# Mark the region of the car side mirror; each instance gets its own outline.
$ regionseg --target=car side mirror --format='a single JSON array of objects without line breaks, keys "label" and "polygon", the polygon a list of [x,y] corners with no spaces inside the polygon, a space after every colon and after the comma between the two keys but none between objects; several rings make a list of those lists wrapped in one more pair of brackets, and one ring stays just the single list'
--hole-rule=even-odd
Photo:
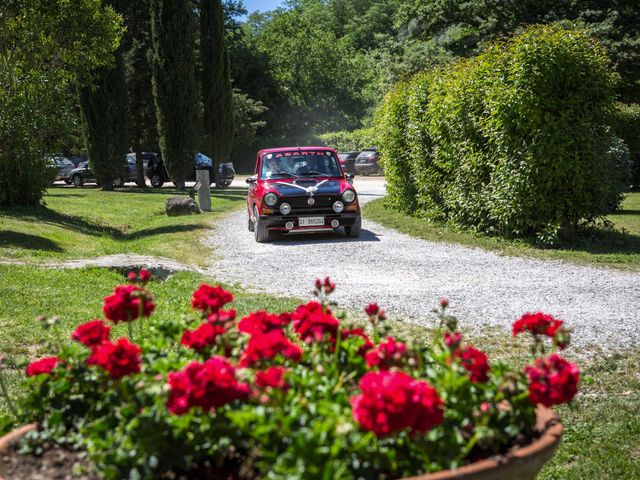
[{"label": "car side mirror", "polygon": [[345,179],[348,181],[346,182],[352,183],[355,176],[355,174],[353,173],[347,173],[346,175],[345,173]]},{"label": "car side mirror", "polygon": [[247,177],[245,181],[246,181],[247,184],[254,184],[256,182],[257,178],[253,176],[249,176],[251,177]]}]

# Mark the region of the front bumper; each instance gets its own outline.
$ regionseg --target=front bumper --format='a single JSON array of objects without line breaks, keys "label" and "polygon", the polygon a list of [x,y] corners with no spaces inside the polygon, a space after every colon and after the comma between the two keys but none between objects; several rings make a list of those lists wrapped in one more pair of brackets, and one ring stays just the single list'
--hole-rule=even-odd
[{"label": "front bumper", "polygon": [[[345,226],[353,226],[360,215],[359,211],[356,213],[343,213],[339,214],[335,213],[330,214],[304,215],[260,215],[260,222],[269,230],[273,231],[296,232],[305,232],[328,231],[335,230],[331,225],[332,220],[337,220],[339,224],[337,228]],[[312,226],[299,226],[299,217],[318,217],[320,216],[324,217],[324,225]],[[284,226],[289,222],[293,222],[294,228],[290,230]]]}]

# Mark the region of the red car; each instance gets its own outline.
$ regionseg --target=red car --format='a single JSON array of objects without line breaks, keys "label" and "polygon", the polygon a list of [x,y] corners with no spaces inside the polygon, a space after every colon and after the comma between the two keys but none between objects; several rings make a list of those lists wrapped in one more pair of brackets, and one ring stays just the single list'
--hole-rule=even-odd
[{"label": "red car", "polygon": [[361,228],[361,216],[357,193],[352,184],[353,175],[344,173],[335,150],[327,147],[288,147],[262,150],[258,153],[254,176],[248,178],[249,189],[247,198],[248,220],[248,229],[254,233],[257,242],[264,242],[269,240],[274,232],[289,233],[330,232],[343,228],[347,237],[359,237]]}]

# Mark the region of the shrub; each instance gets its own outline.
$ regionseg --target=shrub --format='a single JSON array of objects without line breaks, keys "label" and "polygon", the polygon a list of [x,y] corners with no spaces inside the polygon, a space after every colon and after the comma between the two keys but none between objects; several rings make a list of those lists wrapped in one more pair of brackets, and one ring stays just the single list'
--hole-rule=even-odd
[{"label": "shrub", "polygon": [[372,129],[359,129],[352,131],[343,131],[331,132],[319,135],[318,138],[323,144],[334,148],[339,151],[354,151],[361,150],[375,146],[374,133]]},{"label": "shrub", "polygon": [[409,157],[407,133],[405,127],[408,116],[407,96],[410,88],[410,83],[402,83],[395,86],[393,90],[386,95],[376,114],[375,124],[376,140],[380,150],[380,163],[384,171],[387,188],[386,206],[408,213],[415,211],[416,205],[416,184],[412,174],[412,170]]},{"label": "shrub", "polygon": [[[533,334],[532,356],[545,355],[516,372],[463,341],[455,318],[447,313],[448,302],[442,299],[438,325],[430,342],[381,338],[387,326],[385,313],[374,303],[365,308],[367,321],[364,328],[339,319],[329,298],[336,286],[328,279],[316,281],[315,299],[287,313],[254,312],[237,321],[229,305],[234,296],[220,287],[202,285],[192,296],[193,318],[158,323],[152,316],[155,301],[144,287],[149,278],[145,271],[130,275],[131,285],[119,286],[105,301],[105,315],[130,325],[129,338],[112,339],[111,327],[99,319],[78,327],[72,336],[76,343],[64,347],[57,355],[33,362],[27,369],[30,396],[23,405],[23,421],[38,421],[42,427],[31,440],[58,441],[83,447],[107,479],[141,478],[223,478],[303,478],[394,478],[453,467],[530,442],[534,437],[536,404],[551,406],[571,401],[577,391],[579,369],[551,351],[566,348],[570,337],[562,321],[541,313],[527,314],[513,324],[513,335]],[[132,337],[135,321],[149,323],[149,332],[135,344]]]},{"label": "shrub", "polygon": [[[380,109],[381,150],[394,152],[386,157],[386,167],[406,172],[413,169],[413,185],[403,190],[395,188],[404,199],[393,199],[392,206],[414,206],[417,214],[445,220],[486,233],[512,237],[547,237],[551,230],[568,239],[572,236],[580,222],[593,220],[607,210],[620,193],[622,172],[609,152],[613,141],[607,125],[613,105],[615,76],[603,49],[596,41],[581,31],[563,29],[557,26],[534,26],[509,40],[492,44],[482,55],[461,61],[440,72],[416,76],[408,85],[389,94]],[[409,158],[400,154],[409,150]]]},{"label": "shrub", "polygon": [[640,188],[640,104],[628,104],[618,103],[614,111],[612,118],[612,127],[615,134],[622,139],[628,148],[631,167],[631,183],[634,188]]}]

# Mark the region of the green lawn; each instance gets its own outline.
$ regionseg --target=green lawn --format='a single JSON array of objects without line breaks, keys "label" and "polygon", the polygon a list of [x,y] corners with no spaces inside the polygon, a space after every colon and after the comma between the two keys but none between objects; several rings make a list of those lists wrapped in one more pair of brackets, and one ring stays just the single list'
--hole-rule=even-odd
[{"label": "green lawn", "polygon": [[102,255],[129,253],[163,256],[187,263],[199,264],[210,254],[200,239],[222,214],[234,209],[242,208],[246,194],[245,189],[233,188],[213,192],[212,204],[214,212],[181,217],[167,217],[164,213],[164,205],[167,197],[183,194],[171,189],[147,190],[135,189],[104,192],[96,188],[51,188],[44,198],[46,206],[34,208],[0,208],[0,257],[25,260],[32,262],[94,257]]},{"label": "green lawn", "polygon": [[613,223],[614,231],[599,230],[590,232],[574,244],[564,248],[550,249],[539,248],[523,241],[511,241],[493,237],[483,236],[444,225],[440,225],[418,218],[413,217],[385,208],[383,199],[373,201],[364,206],[364,215],[369,219],[412,236],[436,242],[456,243],[468,246],[486,249],[507,255],[524,256],[553,260],[564,260],[577,263],[640,271],[640,193],[629,193],[626,198],[620,211],[607,217]]}]

